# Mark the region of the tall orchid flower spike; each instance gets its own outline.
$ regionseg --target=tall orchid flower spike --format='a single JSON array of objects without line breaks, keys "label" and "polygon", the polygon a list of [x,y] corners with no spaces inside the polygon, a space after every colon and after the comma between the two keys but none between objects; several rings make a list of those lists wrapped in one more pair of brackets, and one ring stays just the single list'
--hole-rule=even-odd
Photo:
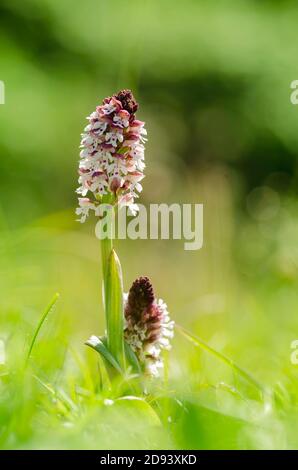
[{"label": "tall orchid flower spike", "polygon": [[82,136],[79,169],[79,186],[76,192],[80,195],[79,204],[76,213],[79,217],[79,221],[83,223],[89,215],[90,211],[94,211],[95,215],[99,215],[99,206],[102,201],[121,206],[128,206],[133,216],[139,208],[134,202],[142,190],[140,182],[144,176],[143,171],[145,167],[144,158],[144,144],[146,140],[146,132],[143,122],[136,119],[135,114],[139,106],[130,90],[123,90],[111,97],[105,98],[102,104],[96,107],[95,111],[88,117],[88,124],[85,128]]},{"label": "tall orchid flower spike", "polygon": [[125,317],[126,323],[124,335],[126,341],[135,353],[144,371],[147,375],[155,377],[159,376],[159,369],[163,367],[162,350],[169,350],[171,347],[170,340],[174,335],[174,322],[170,318],[166,305],[162,300],[155,297],[152,285],[150,281],[147,277],[140,277],[135,280],[130,289],[129,293],[125,295]]},{"label": "tall orchid flower spike", "polygon": [[[138,105],[130,90],[125,90],[105,99],[88,118],[89,122],[82,135],[79,170],[79,206],[76,211],[80,222],[84,222],[92,210],[99,219],[99,225],[103,224],[101,208],[106,207],[112,215],[115,207],[128,206],[132,216],[139,209],[135,201],[142,189],[140,182],[144,177],[144,147],[146,132],[143,122],[136,119],[135,115]],[[159,376],[159,369],[163,366],[162,349],[170,349],[170,340],[173,336],[174,322],[170,320],[166,304],[155,297],[151,283],[147,277],[140,277],[134,282],[126,297],[123,293],[122,269],[118,258],[113,248],[113,216],[109,220],[108,237],[101,238],[103,277],[103,301],[106,318],[106,335],[102,337],[93,336],[85,343],[100,353],[108,367],[122,373],[132,368],[150,376]]]}]

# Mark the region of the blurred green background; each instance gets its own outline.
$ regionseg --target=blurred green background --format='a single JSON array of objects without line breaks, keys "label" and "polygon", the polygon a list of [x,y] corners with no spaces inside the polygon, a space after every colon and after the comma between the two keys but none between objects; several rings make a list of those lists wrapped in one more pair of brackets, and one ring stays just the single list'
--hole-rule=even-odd
[{"label": "blurred green background", "polygon": [[[171,355],[170,386],[181,397],[187,395],[192,410],[181,419],[177,428],[157,444],[132,441],[133,445],[119,438],[120,446],[172,446],[180,448],[239,447],[297,447],[297,367],[290,362],[291,342],[298,337],[298,201],[297,196],[298,108],[290,103],[290,83],[297,78],[298,5],[296,1],[252,0],[87,0],[75,3],[68,0],[0,0],[0,78],[5,84],[5,105],[0,105],[0,229],[1,309],[0,332],[7,349],[7,362],[13,367],[23,355],[42,310],[56,291],[60,293],[59,303],[42,333],[36,352],[36,367],[45,381],[58,384],[79,373],[69,364],[68,347],[75,349],[82,362],[90,364],[91,375],[96,376],[93,352],[85,351],[84,341],[91,334],[102,334],[104,329],[100,287],[101,279],[99,242],[94,235],[94,219],[82,226],[75,221],[79,137],[85,124],[85,118],[104,97],[124,88],[131,88],[140,104],[138,118],[145,120],[149,138],[146,150],[146,176],[140,202],[204,203],[204,247],[199,251],[184,251],[182,241],[118,241],[116,248],[122,262],[126,290],[138,275],[145,274],[151,277],[158,295],[166,301],[173,318],[245,367],[270,390],[271,401],[265,410],[249,405],[250,392],[238,393],[237,382],[230,370],[190,345],[177,333]],[[1,385],[0,416],[4,430],[0,442],[3,447],[48,446],[53,436],[40,437],[49,423],[34,407],[35,396],[31,389],[13,406],[4,381]],[[210,409],[224,409],[229,414],[243,417],[242,404],[258,429],[248,443],[249,425],[244,432],[238,423],[217,422]],[[108,446],[103,437],[90,441],[65,434],[62,446]],[[199,409],[204,402],[208,410],[207,417]],[[238,399],[230,405],[230,395]]]}]

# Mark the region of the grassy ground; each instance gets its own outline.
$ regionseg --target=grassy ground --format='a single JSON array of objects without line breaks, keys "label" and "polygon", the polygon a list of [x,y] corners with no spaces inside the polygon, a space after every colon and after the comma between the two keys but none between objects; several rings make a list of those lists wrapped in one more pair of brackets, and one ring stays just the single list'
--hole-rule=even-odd
[{"label": "grassy ground", "polygon": [[[298,9],[295,1],[211,0],[129,0],[88,0],[71,9],[69,0],[19,1],[2,0],[0,7],[0,33],[1,79],[5,84],[5,105],[0,107],[0,448],[297,448],[298,366],[291,363],[291,343],[298,338],[298,295],[297,108],[290,103],[290,83],[297,78],[296,54]],[[126,291],[138,275],[149,275],[158,296],[164,299],[174,320],[217,351],[219,355],[177,330],[163,380],[147,384],[147,394],[136,399],[120,382],[111,389],[98,355],[83,344],[91,334],[102,335],[105,327],[101,299],[100,245],[94,234],[94,220],[81,227],[75,220],[78,145],[85,118],[104,97],[129,86],[140,102],[139,118],[145,120],[149,138],[146,150],[146,177],[140,203],[192,202],[204,204],[204,247],[196,252],[183,251],[183,241],[118,241],[115,246],[122,263]],[[40,329],[28,361],[26,359],[40,318],[57,291],[60,296]],[[222,353],[236,364],[224,360]]]},{"label": "grassy ground", "polygon": [[[73,212],[56,214],[21,229],[9,231],[2,219],[1,244],[1,274],[2,282],[1,311],[1,337],[5,346],[0,372],[0,448],[296,448],[298,439],[295,423],[297,416],[297,368],[290,361],[290,343],[298,336],[296,262],[297,204],[291,200],[280,201],[280,209],[268,220],[264,221],[258,205],[253,207],[255,218],[243,219],[238,215],[237,224],[233,224],[233,205],[228,188],[220,174],[211,172],[201,183],[202,193],[197,197],[209,200],[209,211],[205,210],[205,246],[200,252],[184,252],[182,242],[152,241],[118,241],[118,251],[122,260],[126,289],[138,274],[150,274],[159,295],[165,299],[176,322],[205,340],[211,347],[235,361],[236,368],[202,347],[195,339],[190,340],[177,329],[172,351],[168,354],[165,377],[154,383],[148,383],[146,395],[133,398],[131,390],[118,383],[111,389],[99,357],[83,344],[90,334],[102,334],[104,329],[100,290],[100,261],[98,241],[93,234],[93,223],[84,228],[73,223]],[[27,364],[26,359],[34,333],[44,310],[56,291],[61,295],[40,329]],[[246,370],[258,384],[238,372],[237,365]],[[215,177],[219,193],[211,195]]]}]

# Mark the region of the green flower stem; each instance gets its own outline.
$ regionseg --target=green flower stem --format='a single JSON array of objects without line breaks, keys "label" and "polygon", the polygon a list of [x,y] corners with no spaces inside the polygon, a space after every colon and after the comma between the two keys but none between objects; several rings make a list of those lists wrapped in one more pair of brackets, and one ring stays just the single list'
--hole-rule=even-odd
[{"label": "green flower stem", "polygon": [[101,246],[102,268],[103,290],[102,289],[103,300],[104,306],[105,304],[106,277],[109,258],[113,248],[114,212],[113,200],[111,195],[109,194],[104,196],[103,197],[101,203],[107,205],[107,211],[105,214],[107,222],[106,226],[101,228],[104,232],[104,237],[101,238]]},{"label": "green flower stem", "polygon": [[101,240],[101,246],[102,262],[102,266],[103,286],[103,301],[105,302],[106,281],[106,278],[108,263],[109,258],[113,248],[113,240],[111,239],[103,239],[105,240]]}]

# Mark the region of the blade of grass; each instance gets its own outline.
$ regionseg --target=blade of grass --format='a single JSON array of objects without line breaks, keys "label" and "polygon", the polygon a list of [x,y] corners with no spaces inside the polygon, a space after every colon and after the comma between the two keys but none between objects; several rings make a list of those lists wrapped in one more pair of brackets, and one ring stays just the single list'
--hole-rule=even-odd
[{"label": "blade of grass", "polygon": [[247,372],[239,366],[232,360],[226,356],[209,346],[208,344],[198,337],[189,332],[184,328],[176,323],[175,328],[186,338],[190,341],[196,346],[207,352],[215,357],[224,363],[237,373],[244,379],[258,390],[262,398],[264,397],[265,391],[264,387],[253,377]]},{"label": "blade of grass", "polygon": [[41,317],[33,336],[30,344],[26,360],[26,366],[29,360],[34,346],[38,335],[43,324],[51,311],[54,307],[59,297],[59,293],[56,293],[48,305]]}]

